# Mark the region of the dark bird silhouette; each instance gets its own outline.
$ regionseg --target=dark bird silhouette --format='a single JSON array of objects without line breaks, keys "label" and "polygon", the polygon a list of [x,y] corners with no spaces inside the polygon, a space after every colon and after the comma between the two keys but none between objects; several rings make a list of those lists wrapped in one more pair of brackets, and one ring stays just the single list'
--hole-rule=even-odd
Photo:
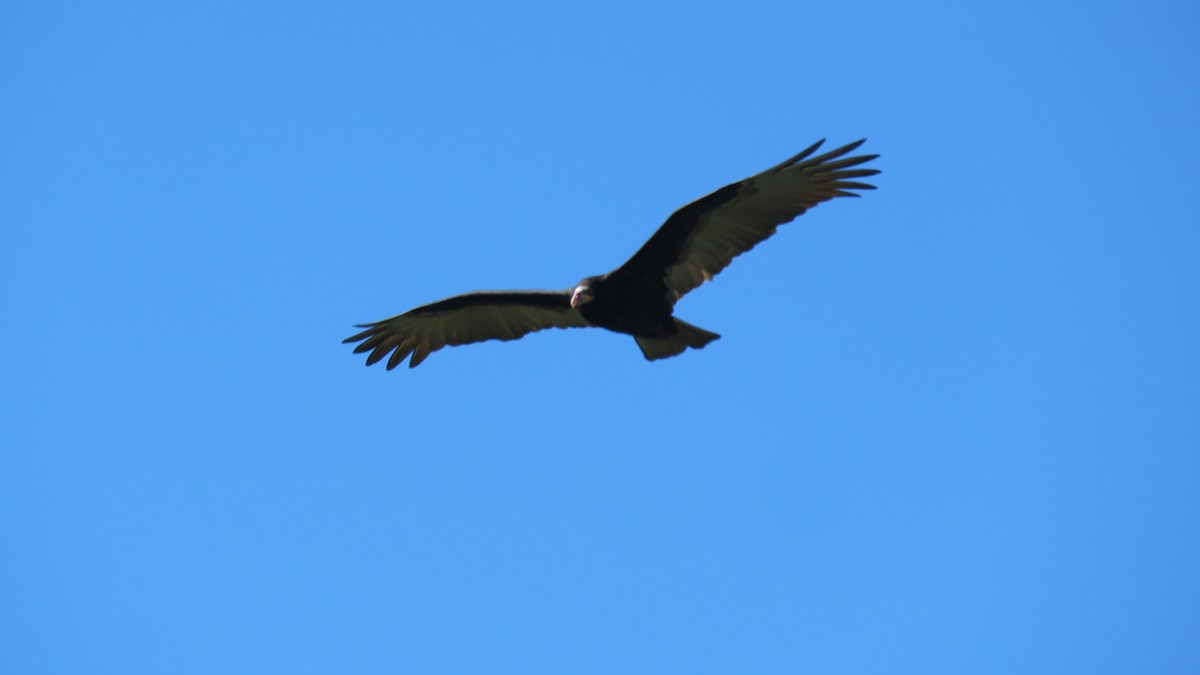
[{"label": "dark bird silhouette", "polygon": [[387,357],[387,369],[394,368],[411,354],[410,367],[415,367],[438,349],[494,339],[511,341],[532,332],[549,328],[599,327],[633,336],[648,361],[678,355],[690,347],[699,349],[721,336],[674,318],[673,307],[681,297],[721,272],[733,259],[774,234],[778,226],[791,221],[815,205],[836,197],[858,197],[854,190],[875,189],[872,185],[853,180],[880,173],[876,169],[856,168],[879,155],[845,156],[858,148],[865,139],[814,157],[823,140],[784,162],[754,176],[722,188],[675,211],[631,259],[611,273],[585,278],[569,290],[476,292],[454,296],[378,322],[356,326],[365,330],[343,341],[358,344],[354,353],[370,352],[365,363],[369,366]]}]

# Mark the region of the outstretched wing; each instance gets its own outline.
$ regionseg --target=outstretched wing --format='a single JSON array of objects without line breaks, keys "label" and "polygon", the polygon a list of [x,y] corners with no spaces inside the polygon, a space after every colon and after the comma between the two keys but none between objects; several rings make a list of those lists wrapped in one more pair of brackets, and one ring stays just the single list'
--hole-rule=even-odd
[{"label": "outstretched wing", "polygon": [[817,204],[835,197],[858,197],[852,190],[874,190],[874,186],[852,180],[880,173],[874,169],[854,168],[879,156],[873,155],[843,157],[863,144],[864,139],[821,155],[811,156],[825,141],[820,141],[788,160],[755,176],[722,188],[677,210],[630,260],[613,272],[610,276],[662,280],[672,303],[728,266],[734,257],[749,250],[773,234],[779,225],[789,222]]},{"label": "outstretched wing", "polygon": [[590,325],[570,304],[570,294],[565,292],[535,291],[505,291],[501,292],[476,292],[451,297],[375,323],[356,326],[367,329],[347,339],[343,343],[363,342],[354,349],[355,354],[370,351],[366,364],[371,365],[388,356],[387,369],[393,369],[411,353],[409,368],[416,367],[431,353],[447,346],[455,346],[493,339],[514,340],[532,332],[549,328],[586,327]]}]

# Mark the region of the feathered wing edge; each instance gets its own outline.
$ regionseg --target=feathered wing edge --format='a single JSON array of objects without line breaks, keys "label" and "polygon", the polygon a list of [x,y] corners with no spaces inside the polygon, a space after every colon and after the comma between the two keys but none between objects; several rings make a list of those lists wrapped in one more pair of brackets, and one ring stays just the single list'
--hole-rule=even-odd
[{"label": "feathered wing edge", "polygon": [[344,343],[363,342],[354,349],[355,353],[370,352],[365,365],[371,366],[388,356],[387,369],[391,370],[411,354],[409,368],[415,368],[433,352],[447,346],[455,346],[488,340],[515,340],[529,333],[549,328],[586,327],[590,325],[570,304],[570,293],[546,291],[502,291],[470,293],[451,297],[378,322],[356,326],[367,329],[346,339]]},{"label": "feathered wing edge", "polygon": [[675,301],[704,282],[713,278],[738,256],[774,234],[778,226],[791,221],[817,204],[835,197],[858,197],[854,190],[871,190],[875,186],[854,180],[880,173],[877,169],[855,168],[878,157],[874,155],[844,157],[865,143],[863,139],[820,155],[812,156],[824,144],[821,140],[780,164],[744,180],[724,187],[677,210],[632,258],[613,274],[660,276],[667,287],[670,301]]}]

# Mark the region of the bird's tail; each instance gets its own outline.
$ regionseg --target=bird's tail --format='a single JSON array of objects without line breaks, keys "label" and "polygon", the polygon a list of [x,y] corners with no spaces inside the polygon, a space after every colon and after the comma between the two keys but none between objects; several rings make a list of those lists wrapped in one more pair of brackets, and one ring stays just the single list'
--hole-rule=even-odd
[{"label": "bird's tail", "polygon": [[676,332],[666,337],[636,337],[635,339],[646,359],[651,361],[678,355],[689,347],[699,349],[720,337],[719,335],[699,328],[678,319],[674,319]]}]

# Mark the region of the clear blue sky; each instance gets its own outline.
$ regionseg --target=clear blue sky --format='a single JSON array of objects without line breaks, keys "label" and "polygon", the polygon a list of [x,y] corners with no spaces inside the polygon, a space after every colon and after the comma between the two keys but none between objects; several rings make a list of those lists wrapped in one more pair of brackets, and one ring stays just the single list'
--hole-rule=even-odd
[{"label": "clear blue sky", "polygon": [[[1195,184],[1200,143],[1200,10],[1194,2],[1090,3],[574,3],[16,2],[0,7],[0,313],[0,636],[0,673],[412,673],[417,674],[1196,673],[1200,671],[1200,236]],[[437,352],[416,371],[369,368],[341,342],[353,327],[463,290],[564,287],[622,263],[677,206],[776,163],[823,136],[838,144],[864,137],[879,159],[878,192],[817,207],[680,303],[679,316],[724,336],[704,350],[648,364],[630,338],[601,331],[559,331]]]}]

